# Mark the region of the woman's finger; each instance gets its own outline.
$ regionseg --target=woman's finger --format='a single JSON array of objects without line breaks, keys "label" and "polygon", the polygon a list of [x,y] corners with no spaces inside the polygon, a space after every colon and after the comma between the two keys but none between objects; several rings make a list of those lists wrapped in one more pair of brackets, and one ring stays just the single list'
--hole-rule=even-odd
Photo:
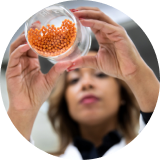
[{"label": "woman's finger", "polygon": [[36,53],[31,49],[27,52],[27,56],[33,58],[38,58],[38,54]]},{"label": "woman's finger", "polygon": [[97,20],[89,19],[81,19],[81,21],[82,25],[86,27],[91,27],[89,28],[96,30],[94,31],[99,30],[102,32],[107,33],[105,34],[110,34],[115,32],[119,30],[119,27],[114,26],[110,24]]},{"label": "woman's finger", "polygon": [[50,70],[45,76],[47,83],[51,88],[53,87],[56,81],[60,75],[61,74],[69,67],[73,64],[72,63],[71,61],[65,61],[63,62],[59,62],[53,66]]},{"label": "woman's finger", "polygon": [[77,59],[73,61],[74,65],[73,67],[69,67],[67,70],[68,71],[73,70],[79,68],[90,68],[98,70],[99,69],[97,59],[95,56],[82,56],[84,57],[77,58]]},{"label": "woman's finger", "polygon": [[23,33],[11,44],[10,49],[10,56],[12,52],[19,46],[23,44],[27,43],[26,39],[24,34]]},{"label": "woman's finger", "polygon": [[96,7],[84,7],[86,6],[82,7],[84,6],[76,8],[76,10],[89,10],[100,11],[100,9]]},{"label": "woman's finger", "polygon": [[92,19],[98,20],[106,22],[115,26],[120,26],[115,22],[108,16],[101,11],[99,10],[81,10],[79,11],[74,12],[74,15],[79,18]]},{"label": "woman's finger", "polygon": [[26,53],[30,48],[28,44],[25,44],[21,45],[12,52],[9,59],[8,66],[9,67],[13,67],[17,65],[18,65],[19,61],[19,59],[23,54],[27,54]]}]

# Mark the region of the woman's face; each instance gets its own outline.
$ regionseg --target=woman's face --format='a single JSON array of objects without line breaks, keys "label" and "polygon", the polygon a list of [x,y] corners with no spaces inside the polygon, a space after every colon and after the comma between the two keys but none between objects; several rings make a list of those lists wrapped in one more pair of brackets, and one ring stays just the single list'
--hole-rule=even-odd
[{"label": "woman's face", "polygon": [[99,71],[93,70],[95,69],[85,68],[80,68],[82,69],[77,69],[68,73],[66,79],[67,77],[67,86],[65,94],[65,97],[68,105],[68,109],[71,117],[77,122],[80,124],[91,125],[93,125],[105,122],[105,121],[110,120],[117,116],[120,104],[120,88],[118,83],[114,78],[110,77]]}]

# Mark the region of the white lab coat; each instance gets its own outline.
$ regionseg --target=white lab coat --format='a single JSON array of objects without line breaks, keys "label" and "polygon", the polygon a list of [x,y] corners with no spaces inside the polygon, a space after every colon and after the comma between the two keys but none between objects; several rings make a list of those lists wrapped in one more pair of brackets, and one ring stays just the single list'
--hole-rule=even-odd
[{"label": "white lab coat", "polygon": [[[73,160],[83,160],[83,159],[80,153],[77,148],[72,144],[74,143],[70,143],[66,149],[64,153],[65,154],[60,155],[59,157],[64,159]],[[108,156],[112,155],[112,154],[121,149],[125,146],[126,146],[126,142],[124,138],[122,138],[120,142],[117,144],[113,145],[110,149],[105,152],[103,156],[106,156],[104,157]],[[139,121],[140,125],[139,134],[145,126],[145,124],[143,120],[141,113],[140,115],[140,119]],[[31,136],[30,142],[33,144],[34,144],[34,141]]]},{"label": "white lab coat", "polygon": [[[83,160],[83,159],[80,153],[76,147],[71,143],[66,149],[64,153],[65,154],[63,154],[58,157],[70,160]],[[116,144],[109,149],[103,156],[108,156],[123,148],[126,144],[125,139],[121,138],[123,139],[117,144]]]}]

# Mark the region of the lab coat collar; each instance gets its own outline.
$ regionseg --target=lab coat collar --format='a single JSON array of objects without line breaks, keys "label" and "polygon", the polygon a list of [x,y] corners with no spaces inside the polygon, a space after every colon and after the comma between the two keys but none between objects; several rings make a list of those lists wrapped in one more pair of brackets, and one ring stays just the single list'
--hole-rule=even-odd
[{"label": "lab coat collar", "polygon": [[[74,143],[70,143],[66,149],[64,153],[65,154],[60,155],[60,157],[65,159],[72,160],[83,160],[83,159],[80,153],[77,148],[72,144]],[[109,149],[103,156],[104,157],[109,156],[113,153],[114,153],[119,150],[123,148],[126,144],[125,140],[123,137],[120,142],[117,144],[116,144]]]}]

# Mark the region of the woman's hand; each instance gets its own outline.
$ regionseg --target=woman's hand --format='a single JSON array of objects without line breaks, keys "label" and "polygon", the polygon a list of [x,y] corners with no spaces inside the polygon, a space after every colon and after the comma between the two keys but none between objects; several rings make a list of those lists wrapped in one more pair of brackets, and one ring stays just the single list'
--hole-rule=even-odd
[{"label": "woman's hand", "polygon": [[81,57],[73,61],[76,64],[72,67],[68,68],[68,71],[73,70],[76,68],[87,67],[102,71],[108,75],[114,77],[124,80],[128,85],[134,94],[139,104],[141,110],[145,112],[153,112],[156,105],[157,100],[159,91],[159,82],[153,72],[142,59],[135,46],[127,34],[124,28],[116,23],[106,15],[97,8],[85,7],[81,7],[76,10],[71,10],[77,18],[79,18],[83,26],[90,27],[94,34],[99,44],[99,50],[96,56],[87,56]]},{"label": "woman's hand", "polygon": [[122,79],[126,79],[130,76],[135,74],[138,70],[140,65],[143,61],[140,56],[135,46],[131,40],[128,36],[124,28],[116,23],[106,15],[97,8],[85,7],[81,7],[77,9],[79,10],[75,12],[74,11],[74,15],[79,18],[83,26],[90,27],[94,34],[99,44],[99,50],[96,56],[86,56],[79,58],[78,59],[74,61],[76,65],[75,64],[74,68],[69,68],[71,69],[83,67],[88,67],[100,70],[109,75],[113,77],[116,77]]},{"label": "woman's hand", "polygon": [[37,54],[32,51],[29,46],[26,42],[25,35],[21,34],[17,40],[13,42],[10,48],[10,55],[6,73],[7,85],[8,92],[9,98],[9,107],[8,114],[12,121],[16,127],[21,133],[23,135],[28,139],[29,139],[33,123],[36,116],[40,107],[50,94],[57,80],[61,73],[67,69],[72,63],[70,61],[66,62],[60,62],[54,65],[51,69],[47,74],[43,74],[40,70],[40,66]]},{"label": "woman's hand", "polygon": [[10,56],[9,60],[6,74],[8,91],[9,96],[10,104],[16,110],[22,110],[31,109],[35,107],[39,108],[42,104],[48,97],[55,83],[59,76],[65,69],[71,65],[71,62],[68,62],[58,63],[52,67],[48,74],[45,75],[41,73],[40,68],[39,60],[38,59],[38,55],[31,50],[28,44],[23,44],[24,41],[25,43],[25,35],[23,34],[11,45],[10,52]]}]

